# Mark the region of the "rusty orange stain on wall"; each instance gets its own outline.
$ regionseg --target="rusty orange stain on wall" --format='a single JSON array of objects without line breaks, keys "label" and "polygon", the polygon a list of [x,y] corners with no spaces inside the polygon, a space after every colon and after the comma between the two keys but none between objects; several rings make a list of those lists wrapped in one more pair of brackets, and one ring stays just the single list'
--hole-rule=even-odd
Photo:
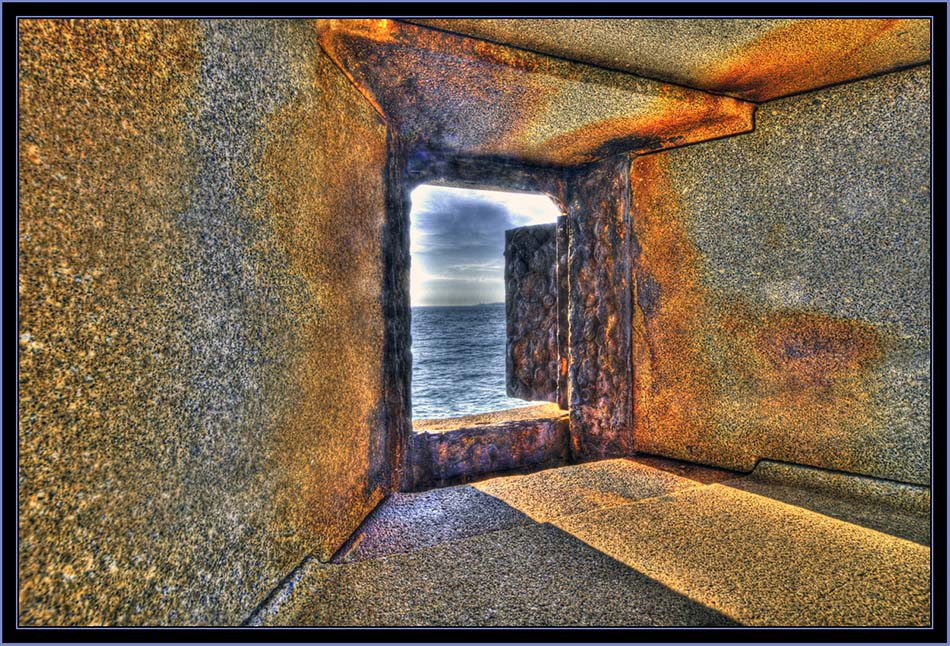
[{"label": "rusty orange stain on wall", "polygon": [[[641,156],[635,160],[631,176],[634,198],[632,217],[640,251],[634,261],[635,289],[633,332],[635,446],[639,450],[748,471],[760,456],[806,463],[847,465],[864,459],[855,453],[856,440],[871,426],[874,416],[867,379],[888,345],[882,332],[866,322],[842,319],[815,312],[770,308],[715,291],[704,277],[704,259],[690,238],[665,154]],[[835,445],[836,456],[827,457],[829,445]]]},{"label": "rusty orange stain on wall", "polygon": [[294,521],[319,538],[312,551],[321,559],[328,559],[387,492],[370,472],[372,434],[383,432],[375,417],[382,386],[383,322],[380,296],[383,279],[381,232],[385,216],[383,172],[387,153],[385,124],[319,49],[300,80],[306,89],[269,118],[258,171],[263,180],[264,199],[256,212],[285,253],[286,271],[305,278],[308,293],[299,295],[310,315],[295,352],[294,376],[300,388],[300,399],[285,407],[278,426],[280,437],[270,455],[274,472],[286,472],[289,481],[302,483],[293,507]]},{"label": "rusty orange stain on wall", "polygon": [[343,40],[356,38],[380,44],[395,44],[436,54],[441,53],[464,56],[486,63],[502,65],[526,71],[535,71],[538,66],[538,56],[517,49],[481,40],[463,37],[450,33],[388,19],[322,19],[316,21],[320,41],[332,50],[344,44]]},{"label": "rusty orange stain on wall", "polygon": [[497,44],[396,21],[336,20],[320,22],[320,44],[401,135],[423,141],[431,147],[468,154],[510,157],[530,162],[558,165],[585,163],[629,150],[653,150],[748,131],[752,126],[752,104],[527,52]]},{"label": "rusty orange stain on wall", "polygon": [[754,101],[765,101],[831,84],[854,79],[884,70],[925,62],[930,58],[930,36],[929,19],[811,19],[798,21],[766,34],[742,47],[701,74],[708,81],[703,85],[714,91]]},{"label": "rusty orange stain on wall", "polygon": [[[537,100],[540,89],[518,72],[534,72],[536,65],[532,58],[509,48],[390,20],[319,20],[317,25],[320,45],[362,92],[377,106],[382,114],[406,136],[436,136],[443,135],[452,114],[462,109],[476,107],[502,121],[496,128],[510,127],[525,116],[496,110],[500,97],[506,97],[530,112],[530,96]],[[524,81],[524,85],[510,82],[514,78]],[[465,122],[449,124],[459,129]],[[478,115],[471,115],[478,122]]]},{"label": "rusty orange stain on wall", "polygon": [[595,159],[625,152],[640,154],[750,131],[753,127],[754,104],[742,102],[724,102],[721,97],[707,94],[686,94],[679,88],[666,86],[642,113],[635,116],[604,119],[549,139],[544,145],[559,151],[562,156],[575,159]]},{"label": "rusty orange stain on wall", "polygon": [[697,273],[699,264],[695,247],[690,243],[682,222],[671,213],[674,204],[662,157],[655,154],[635,159],[631,173],[633,200],[631,216],[640,252],[634,259],[633,269],[635,289],[634,316],[634,442],[663,428],[690,428],[706,417],[704,408],[710,400],[712,378],[703,359],[703,349],[700,343],[703,311],[708,310]]},{"label": "rusty orange stain on wall", "polygon": [[775,387],[789,391],[803,391],[809,389],[828,392],[839,381],[858,374],[861,370],[881,357],[882,351],[879,335],[872,326],[856,321],[844,321],[808,312],[776,312],[769,317],[757,331],[758,337],[752,345],[768,359],[770,381]]}]

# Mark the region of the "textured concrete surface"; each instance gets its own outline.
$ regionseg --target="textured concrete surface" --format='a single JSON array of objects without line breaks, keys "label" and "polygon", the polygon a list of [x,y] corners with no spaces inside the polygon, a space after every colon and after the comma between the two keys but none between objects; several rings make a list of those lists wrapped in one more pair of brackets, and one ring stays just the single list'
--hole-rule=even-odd
[{"label": "textured concrete surface", "polygon": [[543,193],[564,213],[565,209],[565,173],[563,168],[537,166],[504,159],[461,155],[448,151],[438,151],[428,150],[418,142],[397,138],[399,142],[407,146],[400,151],[406,156],[404,178],[407,194],[421,184],[431,184],[493,190],[500,190]]},{"label": "textured concrete surface", "polygon": [[569,424],[568,413],[551,404],[452,419],[428,421],[417,424],[410,441],[410,467],[412,474],[412,486],[403,489],[419,489],[471,481],[489,474],[519,469],[559,465],[566,463],[569,453]]},{"label": "textured concrete surface", "polygon": [[298,582],[291,596],[274,614],[262,618],[262,625],[337,626],[684,626],[713,626],[736,625],[731,620],[665,587],[549,525],[531,525],[498,531],[413,552],[343,565],[333,565],[314,569]]},{"label": "textured concrete surface", "polygon": [[386,202],[386,215],[381,244],[383,265],[381,301],[385,330],[383,342],[382,377],[383,396],[378,415],[379,423],[387,428],[386,441],[375,444],[369,452],[376,459],[387,459],[395,472],[393,485],[396,490],[412,486],[412,471],[408,467],[410,459],[410,441],[412,433],[411,390],[412,364],[411,344],[410,269],[411,262],[409,241],[411,199],[410,194],[413,187],[407,180],[410,154],[405,145],[405,141],[394,135],[390,128],[385,170]]},{"label": "textured concrete surface", "polygon": [[635,297],[633,324],[635,443],[636,450],[749,472],[760,457],[920,484],[930,483],[930,150],[929,67],[925,66],[766,104],[759,108],[755,133],[636,158],[632,171]]},{"label": "textured concrete surface", "polygon": [[555,405],[546,403],[459,417],[418,420],[413,421],[413,432],[438,432],[454,430],[463,427],[492,426],[514,421],[528,421],[541,418],[556,417],[565,413]]},{"label": "textured concrete surface", "polygon": [[557,402],[559,407],[565,410],[569,410],[570,403],[569,382],[569,348],[570,344],[569,313],[570,308],[569,293],[569,272],[568,268],[569,236],[570,229],[566,215],[562,213],[557,220],[555,246],[556,250],[557,308],[557,355],[559,359],[557,389]]},{"label": "textured concrete surface", "polygon": [[383,332],[380,292],[386,129],[372,108],[315,45],[317,35],[310,21],[20,21],[19,402],[19,620],[28,625],[238,623],[309,552],[330,556],[381,498],[388,478],[385,457],[369,449],[387,429],[378,420]]},{"label": "textured concrete surface", "polygon": [[[393,494],[370,514],[355,534],[334,558],[341,563],[416,550],[450,540],[455,540],[510,527],[546,521],[559,516],[585,512],[604,507],[619,505],[705,483],[735,479],[736,473],[670,460],[659,460],[643,457],[608,460],[544,470],[529,474],[499,476],[469,485],[439,488],[421,492]],[[706,477],[700,478],[683,476],[699,471]],[[670,471],[662,471],[650,465],[660,463]]]},{"label": "textured concrete surface", "polygon": [[[309,563],[273,596],[275,601],[253,618],[257,625],[421,625],[430,626],[553,625],[767,625],[927,625],[929,618],[929,548],[899,538],[903,516],[893,508],[833,498],[790,482],[766,483],[723,471],[644,456],[563,467],[525,476],[495,478],[481,483],[389,497],[365,522],[339,564]],[[711,484],[674,475],[670,471],[699,474]],[[861,523],[885,521],[883,533]],[[912,521],[922,530],[930,530],[923,515]],[[648,462],[663,465],[668,471],[646,466]]]},{"label": "textured concrete surface", "polygon": [[702,484],[709,484],[726,480],[736,477],[734,472],[698,464],[679,461],[646,454],[638,454],[628,459],[645,466],[662,471]]},{"label": "textured concrete surface", "polygon": [[925,626],[930,624],[930,548],[719,483],[676,492],[646,501],[557,519],[554,524],[586,543],[675,590],[745,625],[814,626]]},{"label": "textured concrete surface", "polygon": [[413,551],[450,541],[532,523],[532,519],[524,513],[513,508],[497,497],[481,492],[473,485],[460,485],[413,493],[395,493],[372,512],[353,536],[334,558],[334,562],[346,563]]},{"label": "textured concrete surface", "polygon": [[756,101],[764,101],[824,86],[925,62],[930,60],[930,22],[926,19],[739,19],[732,18],[676,19],[485,19],[443,18],[412,21],[442,29],[643,76]]},{"label": "textured concrete surface", "polygon": [[629,160],[622,155],[572,172],[568,180],[568,275],[569,358],[568,377],[570,402],[572,455],[579,460],[630,455],[633,451],[631,329],[625,322],[631,320],[631,258],[630,247],[632,227],[630,219]]},{"label": "textured concrete surface", "polygon": [[505,235],[505,263],[504,272],[506,303],[506,389],[508,396],[533,401],[558,401],[559,364],[558,337],[557,223],[552,223],[506,230]]},{"label": "textured concrete surface", "polygon": [[915,485],[802,466],[779,463],[763,459],[756,466],[749,479],[765,483],[770,483],[803,487],[839,498],[866,501],[874,505],[890,507],[920,514],[928,514],[931,510],[931,492],[929,486]]},{"label": "textured concrete surface", "polygon": [[752,107],[750,103],[535,54],[393,20],[330,20],[323,22],[320,43],[403,137],[424,142],[425,147],[460,155],[517,158],[528,164],[567,165],[590,162],[627,150],[648,151],[743,132],[752,128]]},{"label": "textured concrete surface", "polygon": [[[929,510],[915,511],[894,506],[881,502],[881,498],[872,494],[841,497],[818,483],[818,487],[803,485],[794,477],[789,480],[774,478],[763,480],[754,473],[749,477],[722,482],[727,486],[809,510],[839,520],[927,546],[931,546],[931,527]],[[849,481],[853,476],[835,474]],[[861,482],[855,488],[863,489]]]},{"label": "textured concrete surface", "polygon": [[[657,496],[698,485],[697,481],[657,469],[636,458],[606,460],[545,470],[533,474],[498,477],[471,485],[476,489],[508,504],[538,522],[545,522],[557,517],[587,512],[594,509],[625,504],[644,498]],[[715,469],[718,480],[734,478],[736,473]]]},{"label": "textured concrete surface", "polygon": [[[571,376],[575,454],[581,458],[644,450],[747,471],[762,456],[921,484],[929,483],[929,66],[761,105],[752,134],[637,158],[624,182],[625,158],[582,169],[528,168],[516,163],[573,164],[632,150],[643,152],[750,130],[753,105],[389,21],[22,21],[19,26],[19,620],[27,625],[239,623],[307,555],[327,559],[393,485],[393,466],[409,458],[408,189],[419,178],[544,191],[573,214],[572,299],[576,370]],[[428,537],[421,509],[388,517],[390,529],[364,539],[369,561],[304,568],[298,582],[315,595],[289,595],[303,621],[354,623],[714,623],[725,619],[708,605],[744,622],[921,623],[928,526],[912,505],[871,510],[787,480],[741,480],[698,488],[716,472],[643,462],[659,471],[580,473],[486,485],[526,511],[484,504],[483,493],[459,495]],[[707,74],[746,96],[762,98],[866,69],[863,60],[902,64],[922,40],[920,23],[841,24],[837,31],[795,22],[768,28]],[[531,521],[531,514],[574,527],[587,543]],[[444,598],[423,606],[414,591],[433,579]],[[842,54],[813,66],[828,47]],[[382,561],[393,547],[412,552]]]}]

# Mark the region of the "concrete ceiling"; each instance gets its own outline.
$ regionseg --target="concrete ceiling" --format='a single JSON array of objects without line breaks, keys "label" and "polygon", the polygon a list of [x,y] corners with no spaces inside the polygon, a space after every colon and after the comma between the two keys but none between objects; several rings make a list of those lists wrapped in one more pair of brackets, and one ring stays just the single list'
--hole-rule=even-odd
[{"label": "concrete ceiling", "polygon": [[461,156],[506,158],[539,165],[579,165],[622,152],[643,153],[751,131],[756,103],[929,61],[931,23],[926,19],[434,19],[411,21],[380,19],[317,20],[320,45],[400,135],[420,146]]},{"label": "concrete ceiling", "polygon": [[833,84],[929,61],[930,57],[930,20],[924,19],[676,19],[429,19],[413,21],[432,27],[629,73],[758,102],[765,101]]},{"label": "concrete ceiling", "polygon": [[585,65],[394,20],[319,20],[320,45],[400,134],[427,147],[460,155],[510,158],[541,165],[570,165],[588,162],[620,152],[645,152],[752,130],[754,104],[623,73]]}]

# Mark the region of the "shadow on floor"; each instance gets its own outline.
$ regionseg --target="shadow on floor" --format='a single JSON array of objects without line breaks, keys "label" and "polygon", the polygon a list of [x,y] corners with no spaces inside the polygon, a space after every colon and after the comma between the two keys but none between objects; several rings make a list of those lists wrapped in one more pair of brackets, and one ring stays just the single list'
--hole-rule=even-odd
[{"label": "shadow on floor", "polygon": [[498,500],[469,486],[408,496],[391,507],[382,506],[364,526],[363,538],[349,553],[350,562],[319,564],[300,578],[286,602],[261,621],[265,625],[334,626],[737,626],[732,619],[667,587],[547,523],[538,523]]},{"label": "shadow on floor", "polygon": [[273,597],[279,601],[256,615],[255,625],[330,626],[605,626],[926,626],[930,621],[930,579],[929,520],[886,507],[867,504],[802,487],[782,485],[691,465],[648,463],[638,458],[609,460],[568,466],[524,476],[502,477],[475,484],[391,495],[366,520],[329,565],[312,560]]}]

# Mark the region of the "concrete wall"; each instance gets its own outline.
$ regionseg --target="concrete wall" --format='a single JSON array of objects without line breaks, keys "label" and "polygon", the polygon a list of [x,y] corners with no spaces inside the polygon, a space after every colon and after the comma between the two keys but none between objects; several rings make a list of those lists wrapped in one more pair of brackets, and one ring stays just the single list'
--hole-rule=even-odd
[{"label": "concrete wall", "polygon": [[633,321],[635,444],[637,450],[743,470],[749,470],[762,457],[922,484],[930,482],[929,349],[930,319],[930,69],[925,66],[760,105],[754,133],[636,158],[632,168],[635,298]]},{"label": "concrete wall", "polygon": [[25,624],[176,624],[239,623],[308,552],[328,558],[390,486],[389,467],[377,447],[388,441],[385,424],[379,423],[384,334],[379,292],[384,265],[379,247],[385,209],[386,130],[381,119],[318,47],[309,21],[109,21],[24,21],[20,23],[20,412],[19,530],[20,620]]}]

